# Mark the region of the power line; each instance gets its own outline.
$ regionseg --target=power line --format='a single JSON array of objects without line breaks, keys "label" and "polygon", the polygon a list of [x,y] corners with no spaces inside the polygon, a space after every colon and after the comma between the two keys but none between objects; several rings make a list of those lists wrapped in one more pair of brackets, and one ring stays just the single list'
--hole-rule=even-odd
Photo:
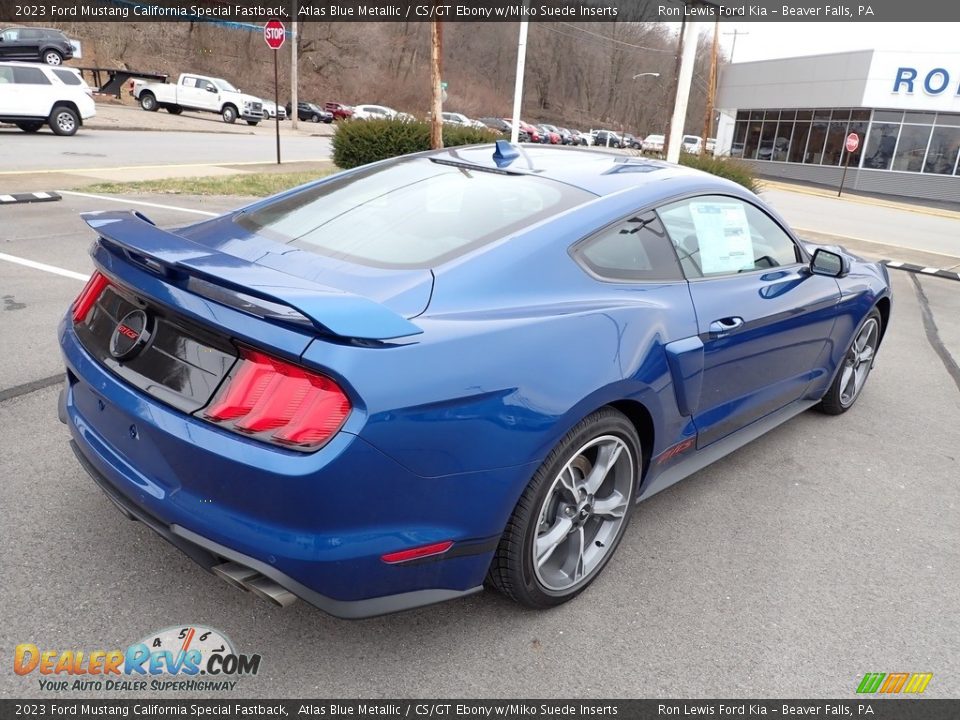
[{"label": "power line", "polygon": [[[543,30],[550,32],[579,41],[609,48],[609,45],[600,41],[582,37],[561,31],[552,27],[546,23],[539,23],[537,26],[538,31]],[[647,52],[652,51],[646,47],[632,45],[625,43],[636,50]],[[608,42],[620,42],[609,38],[603,38]],[[665,50],[652,50],[657,52],[673,52]]]},{"label": "power line", "polygon": [[673,50],[667,50],[658,48],[654,48],[635,44],[613,38],[560,20],[557,24],[568,26],[568,27],[602,39],[606,41],[623,45],[642,50],[648,51],[673,54]]}]

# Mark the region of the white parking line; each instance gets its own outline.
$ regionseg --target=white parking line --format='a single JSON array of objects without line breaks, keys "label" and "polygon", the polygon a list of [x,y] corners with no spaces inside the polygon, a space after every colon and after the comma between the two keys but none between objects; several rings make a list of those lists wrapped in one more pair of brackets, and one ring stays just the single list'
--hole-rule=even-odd
[{"label": "white parking line", "polygon": [[85,282],[89,279],[89,275],[68,270],[54,266],[10,255],[4,253],[0,253],[0,260],[47,272],[69,278]]},{"label": "white parking line", "polygon": [[136,205],[177,211],[202,215],[212,217],[216,217],[223,213],[217,213],[176,206],[139,201],[87,193],[59,190],[60,195],[68,195],[102,200],[131,205]]}]

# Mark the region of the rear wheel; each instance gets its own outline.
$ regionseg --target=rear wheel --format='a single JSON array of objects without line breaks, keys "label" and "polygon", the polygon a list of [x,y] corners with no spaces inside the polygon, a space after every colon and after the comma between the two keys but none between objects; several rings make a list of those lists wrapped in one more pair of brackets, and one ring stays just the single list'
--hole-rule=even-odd
[{"label": "rear wheel", "polygon": [[640,442],[633,424],[621,413],[611,408],[604,408],[582,421],[565,436],[537,471],[518,502],[503,534],[488,574],[488,583],[521,604],[536,608],[545,608],[562,604],[582,592],[600,573],[615,551],[627,526],[632,509],[641,455]]},{"label": "rear wheel", "polygon": [[259,123],[259,121],[253,120],[246,120],[247,124],[251,126],[257,126]]},{"label": "rear wheel", "polygon": [[140,104],[142,109],[149,112],[156,112],[159,108],[156,98],[151,92],[142,92],[140,96]]},{"label": "rear wheel", "polygon": [[875,360],[876,353],[879,344],[882,320],[878,310],[874,307],[861,324],[842,362],[841,367],[829,390],[818,407],[827,414],[834,415],[842,414],[851,408],[859,396],[866,382]]},{"label": "rear wheel", "polygon": [[64,106],[58,106],[53,109],[49,119],[49,124],[52,131],[56,134],[62,136],[70,136],[75,135],[80,125],[80,119],[77,113],[71,108]]},{"label": "rear wheel", "polygon": [[17,127],[23,131],[27,133],[36,133],[42,128],[44,123],[41,121],[31,121],[27,122],[21,122],[17,123]]},{"label": "rear wheel", "polygon": [[63,62],[63,55],[58,51],[51,49],[44,52],[43,58],[45,63],[52,66],[60,66]]},{"label": "rear wheel", "polygon": [[166,108],[167,112],[174,115],[180,115],[183,111],[183,107],[176,105],[167,105]]}]

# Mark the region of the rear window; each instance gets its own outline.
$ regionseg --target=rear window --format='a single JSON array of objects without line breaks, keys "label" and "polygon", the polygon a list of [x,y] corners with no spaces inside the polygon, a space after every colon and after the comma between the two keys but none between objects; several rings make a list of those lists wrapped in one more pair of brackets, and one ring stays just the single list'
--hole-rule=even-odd
[{"label": "rear window", "polygon": [[67,85],[82,85],[82,80],[76,72],[64,69],[54,69],[53,71],[57,78]]},{"label": "rear window", "polygon": [[310,188],[239,215],[236,222],[247,229],[306,250],[362,264],[384,267],[428,268],[594,198],[594,194],[541,177],[510,175],[438,163],[425,159],[403,161]]}]

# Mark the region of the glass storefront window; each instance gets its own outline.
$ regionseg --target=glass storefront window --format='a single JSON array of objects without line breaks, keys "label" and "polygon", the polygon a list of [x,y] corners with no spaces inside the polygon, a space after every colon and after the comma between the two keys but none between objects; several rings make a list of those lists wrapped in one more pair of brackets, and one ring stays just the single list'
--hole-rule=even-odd
[{"label": "glass storefront window", "polygon": [[932,126],[927,125],[903,125],[897,147],[892,170],[920,172],[922,168],[927,145],[931,135]]},{"label": "glass storefront window", "polygon": [[946,113],[938,113],[936,123],[939,126],[960,126],[960,114]]},{"label": "glass storefront window", "polygon": [[749,123],[746,121],[738,120],[735,125],[733,140],[731,146],[730,155],[733,157],[743,157],[745,140]]},{"label": "glass storefront window", "polygon": [[874,122],[878,122],[901,123],[903,116],[903,111],[890,111],[876,110],[873,118]]},{"label": "glass storefront window", "polygon": [[808,137],[810,130],[810,121],[797,121],[795,127],[793,137],[789,152],[788,161],[796,163],[800,163],[804,162],[804,155]]},{"label": "glass storefront window", "polygon": [[953,173],[957,163],[958,150],[960,150],[960,127],[937,127],[933,131],[923,168],[924,173],[942,174],[947,175]]},{"label": "glass storefront window", "polygon": [[812,110],[797,110],[797,120],[808,120],[812,119]]},{"label": "glass storefront window", "polygon": [[896,145],[900,125],[892,123],[879,123],[875,121],[870,128],[864,152],[863,168],[889,170]]},{"label": "glass storefront window", "polygon": [[794,127],[794,121],[785,122],[781,119],[776,132],[773,147],[772,160],[782,162],[788,160],[790,145]]},{"label": "glass storefront window", "polygon": [[818,109],[814,111],[814,119],[825,120],[830,120],[832,110],[828,109]]},{"label": "glass storefront window", "polygon": [[748,124],[744,148],[743,157],[747,159],[753,159],[756,157],[757,149],[760,143],[760,136],[762,123],[752,119]]},{"label": "glass storefront window", "polygon": [[858,122],[868,122],[870,119],[870,110],[864,109],[858,110],[853,110],[851,114],[851,120]]},{"label": "glass storefront window", "polygon": [[[851,133],[856,133],[859,138],[859,144],[857,150],[851,154],[849,164],[852,167],[858,167],[865,144],[865,138],[867,126],[867,119],[858,119],[857,114],[855,110],[853,118],[846,132],[846,137]],[[845,147],[840,160],[841,165],[847,165],[846,151]],[[869,116],[868,110],[866,115]]]},{"label": "glass storefront window", "polygon": [[849,111],[839,111],[840,119],[836,119],[830,123],[823,154],[821,164],[826,165],[838,165],[843,152],[848,122],[845,116],[849,117]]},{"label": "glass storefront window", "polygon": [[771,160],[772,158],[774,143],[774,139],[776,136],[777,122],[766,121],[763,125],[756,159],[761,160]]},{"label": "glass storefront window", "polygon": [[823,150],[827,134],[829,123],[822,120],[814,120],[812,123],[806,153],[804,159],[804,163],[813,164],[820,164],[823,157]]}]

